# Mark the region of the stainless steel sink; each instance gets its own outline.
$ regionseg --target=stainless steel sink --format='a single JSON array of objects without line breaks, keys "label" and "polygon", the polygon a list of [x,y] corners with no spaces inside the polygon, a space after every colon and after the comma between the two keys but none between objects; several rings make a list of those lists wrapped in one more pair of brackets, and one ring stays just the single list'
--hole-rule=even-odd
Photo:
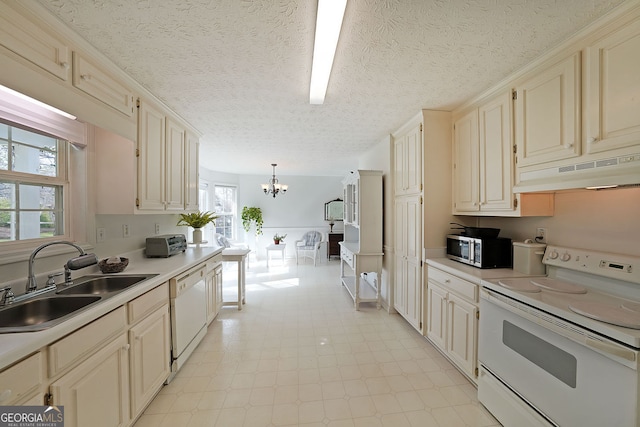
[{"label": "stainless steel sink", "polygon": [[60,295],[102,295],[120,291],[156,275],[130,275],[128,276],[87,276],[74,280],[74,285],[68,287],[55,292]]},{"label": "stainless steel sink", "polygon": [[37,331],[46,329],[69,318],[78,311],[100,300],[101,296],[49,296],[25,301],[20,303],[13,304],[0,310],[0,333]]}]

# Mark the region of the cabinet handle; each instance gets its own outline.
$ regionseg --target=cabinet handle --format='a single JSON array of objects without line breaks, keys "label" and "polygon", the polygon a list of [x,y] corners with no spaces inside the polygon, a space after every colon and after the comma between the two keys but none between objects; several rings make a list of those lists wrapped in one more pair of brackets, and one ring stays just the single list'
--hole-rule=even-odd
[{"label": "cabinet handle", "polygon": [[82,80],[83,80],[87,81],[91,79],[91,75],[89,74],[84,74],[80,76]]},{"label": "cabinet handle", "polygon": [[569,143],[565,144],[565,148],[568,149],[569,149],[573,148],[574,144],[572,141],[571,143]]},{"label": "cabinet handle", "polygon": [[12,395],[12,390],[10,389],[6,389],[0,393],[0,403],[8,402]]},{"label": "cabinet handle", "polygon": [[588,139],[588,143],[591,144],[596,143],[600,140],[596,137],[589,137]]},{"label": "cabinet handle", "polygon": [[122,347],[122,350],[127,351],[130,349],[130,344],[127,343],[127,344]]},{"label": "cabinet handle", "polygon": [[66,70],[70,69],[69,68],[69,63],[65,61],[59,63],[60,67]]},{"label": "cabinet handle", "polygon": [[447,284],[451,282],[450,279],[445,279],[444,282],[447,283]]}]

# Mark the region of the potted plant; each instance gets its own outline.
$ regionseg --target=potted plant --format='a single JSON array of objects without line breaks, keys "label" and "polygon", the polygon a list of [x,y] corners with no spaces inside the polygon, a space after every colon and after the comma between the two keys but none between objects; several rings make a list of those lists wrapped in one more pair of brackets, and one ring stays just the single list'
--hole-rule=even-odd
[{"label": "potted plant", "polygon": [[205,226],[210,223],[215,223],[215,221],[218,217],[215,213],[211,212],[203,212],[199,211],[197,212],[189,213],[185,213],[179,214],[180,218],[177,224],[179,226],[185,225],[193,228],[193,243],[202,243],[202,232],[201,228]]},{"label": "potted plant", "polygon": [[256,228],[255,231],[256,236],[261,235],[263,222],[261,208],[257,207],[249,207],[245,206],[242,210],[241,217],[243,225],[244,230],[248,232],[251,228],[251,224],[254,223]]},{"label": "potted plant", "polygon": [[277,233],[273,236],[274,244],[279,245],[280,243],[280,241],[282,241],[286,238],[287,234],[281,235],[280,235]]}]

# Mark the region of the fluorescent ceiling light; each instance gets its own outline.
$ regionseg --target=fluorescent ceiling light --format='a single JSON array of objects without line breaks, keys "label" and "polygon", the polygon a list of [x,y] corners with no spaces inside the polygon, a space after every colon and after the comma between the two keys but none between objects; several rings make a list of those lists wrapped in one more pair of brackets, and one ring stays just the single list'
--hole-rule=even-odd
[{"label": "fluorescent ceiling light", "polygon": [[7,87],[0,85],[0,90],[17,97],[33,105],[39,106],[47,110],[75,121],[77,117],[59,109],[30,97],[19,92],[13,90]]},{"label": "fluorescent ceiling light", "polygon": [[343,20],[347,0],[318,0],[318,5],[314,46],[310,88],[310,104],[323,104],[333,63],[334,58]]}]

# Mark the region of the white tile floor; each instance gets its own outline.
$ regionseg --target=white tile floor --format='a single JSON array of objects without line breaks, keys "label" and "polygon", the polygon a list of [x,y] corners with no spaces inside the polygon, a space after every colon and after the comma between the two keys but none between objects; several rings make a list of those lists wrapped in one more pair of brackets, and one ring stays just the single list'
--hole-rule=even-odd
[{"label": "white tile floor", "polygon": [[[273,262],[268,270],[263,262],[252,261],[247,276],[247,303],[241,312],[234,307],[225,307],[209,328],[207,336],[174,380],[162,390],[138,421],[135,427],[182,426],[305,426],[332,427],[419,426],[424,427],[499,426],[498,422],[478,403],[475,388],[436,350],[398,315],[391,315],[366,303],[356,312],[351,299],[339,283],[339,261],[295,266],[295,260],[287,260],[285,265]],[[224,270],[226,295],[228,291],[232,300],[236,299],[235,268]]]}]

